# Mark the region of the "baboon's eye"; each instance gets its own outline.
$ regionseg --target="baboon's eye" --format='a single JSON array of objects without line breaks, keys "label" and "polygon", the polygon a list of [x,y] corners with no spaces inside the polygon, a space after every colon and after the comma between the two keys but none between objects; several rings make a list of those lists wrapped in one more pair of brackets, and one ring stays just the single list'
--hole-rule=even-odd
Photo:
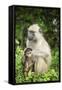
[{"label": "baboon's eye", "polygon": [[33,31],[28,31],[33,34],[34,33],[36,32]]},{"label": "baboon's eye", "polygon": [[42,29],[39,29],[39,32],[43,34],[43,33]]},{"label": "baboon's eye", "polygon": [[40,32],[42,32],[40,28],[39,31]]}]

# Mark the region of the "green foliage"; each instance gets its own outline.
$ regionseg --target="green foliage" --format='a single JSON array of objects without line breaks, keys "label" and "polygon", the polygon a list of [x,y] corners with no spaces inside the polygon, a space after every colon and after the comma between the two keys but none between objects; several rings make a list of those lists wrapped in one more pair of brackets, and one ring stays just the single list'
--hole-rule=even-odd
[{"label": "green foliage", "polygon": [[23,76],[23,60],[22,62],[23,58],[23,50],[18,46],[16,49],[16,61],[15,65],[16,63],[15,69],[16,67],[16,82],[20,82],[21,81],[22,82],[24,77]]},{"label": "green foliage", "polygon": [[58,48],[54,48],[52,52],[52,64],[51,69],[52,67],[56,69],[55,70],[59,72],[59,56],[60,58],[59,53],[59,49]]},{"label": "green foliage", "polygon": [[28,77],[25,78],[24,76],[23,69],[23,49],[22,51],[21,47],[17,46],[16,51],[16,83],[23,83],[27,82],[25,83],[30,82],[44,82],[51,81],[55,81],[59,80],[59,65],[58,67],[59,63],[59,56],[58,49],[56,49],[54,50],[53,48],[52,53],[52,64],[50,68],[47,73],[41,74],[37,74],[33,72],[29,72]]},{"label": "green foliage", "polygon": [[[23,7],[17,7],[16,10],[16,36],[17,40],[21,41],[20,42],[20,46],[23,48],[25,48],[26,45],[25,44],[27,33],[27,29],[31,24],[36,23],[39,25],[42,30],[43,33],[46,39],[52,48],[57,47],[59,42],[59,36],[58,38],[59,34],[60,22],[60,14],[59,16],[60,10],[57,8],[33,8],[29,7],[31,8]],[[54,25],[53,23],[54,21]]]}]

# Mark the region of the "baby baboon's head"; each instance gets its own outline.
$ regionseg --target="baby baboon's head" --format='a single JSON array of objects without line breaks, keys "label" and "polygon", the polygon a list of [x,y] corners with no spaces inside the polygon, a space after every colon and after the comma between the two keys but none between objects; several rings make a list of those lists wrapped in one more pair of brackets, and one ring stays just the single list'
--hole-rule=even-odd
[{"label": "baby baboon's head", "polygon": [[31,48],[27,48],[24,52],[24,55],[28,57],[31,57],[32,53],[31,54],[32,50]]}]

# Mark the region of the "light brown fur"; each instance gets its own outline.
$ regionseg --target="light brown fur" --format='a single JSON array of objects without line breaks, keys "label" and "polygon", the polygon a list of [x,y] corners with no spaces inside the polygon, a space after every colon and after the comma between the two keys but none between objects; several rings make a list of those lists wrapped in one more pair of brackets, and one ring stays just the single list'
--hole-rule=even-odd
[{"label": "light brown fur", "polygon": [[26,47],[28,48],[31,48],[32,49],[33,61],[35,62],[34,67],[34,71],[36,72],[43,73],[47,71],[48,71],[48,69],[51,63],[51,50],[49,45],[43,36],[43,34],[39,32],[39,28],[41,28],[36,24],[31,25],[28,29],[28,33],[30,31],[35,31],[34,36],[36,38],[36,42],[32,39],[33,40],[29,40],[27,37]]}]

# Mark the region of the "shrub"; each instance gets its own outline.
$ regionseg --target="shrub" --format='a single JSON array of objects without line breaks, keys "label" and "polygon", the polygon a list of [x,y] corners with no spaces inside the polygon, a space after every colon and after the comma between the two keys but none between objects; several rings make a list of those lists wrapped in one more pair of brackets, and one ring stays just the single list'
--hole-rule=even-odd
[{"label": "shrub", "polygon": [[28,77],[25,78],[23,72],[23,51],[20,46],[17,46],[16,49],[16,83],[20,83],[31,82],[44,82],[51,81],[55,81],[59,80],[59,56],[58,49],[53,49],[52,52],[52,63],[50,68],[47,73],[41,74],[37,74],[33,72],[29,72]]}]

